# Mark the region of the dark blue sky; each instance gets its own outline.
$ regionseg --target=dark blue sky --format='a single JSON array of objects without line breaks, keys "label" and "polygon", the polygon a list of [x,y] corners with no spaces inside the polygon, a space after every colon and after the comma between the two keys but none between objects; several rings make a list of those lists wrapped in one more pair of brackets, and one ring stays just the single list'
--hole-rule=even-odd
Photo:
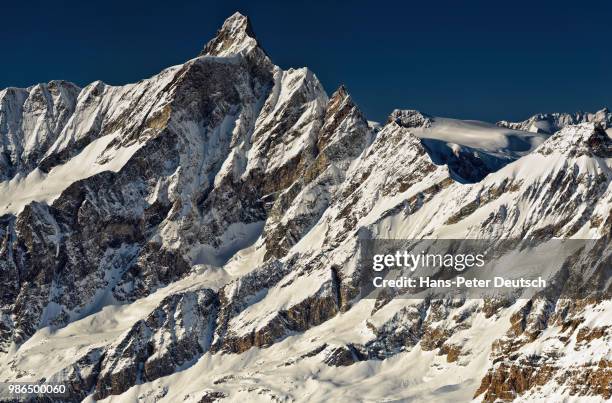
[{"label": "dark blue sky", "polygon": [[98,78],[113,85],[133,82],[152,75],[164,68],[194,57],[227,17],[237,10],[250,17],[259,40],[275,63],[285,68],[307,66],[315,72],[329,93],[343,82],[370,119],[383,120],[393,108],[414,108],[433,115],[493,121],[501,119],[521,120],[537,112],[591,110],[612,105],[612,6],[610,1],[419,1],[237,1],[68,1],[3,2],[0,11],[0,87],[25,86],[53,79],[65,79],[84,85]]}]

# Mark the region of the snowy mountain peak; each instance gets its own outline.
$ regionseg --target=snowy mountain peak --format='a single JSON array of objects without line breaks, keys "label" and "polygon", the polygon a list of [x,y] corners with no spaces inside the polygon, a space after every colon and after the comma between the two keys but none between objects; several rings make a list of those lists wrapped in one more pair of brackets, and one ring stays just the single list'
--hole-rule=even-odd
[{"label": "snowy mountain peak", "polygon": [[336,91],[332,94],[331,99],[337,98],[341,98],[343,99],[350,96],[346,87],[344,84],[341,84]]},{"label": "snowy mountain peak", "polygon": [[207,43],[200,56],[227,56],[240,53],[254,48],[258,46],[257,40],[248,17],[236,12],[226,20],[218,31],[215,37]]},{"label": "snowy mountain peak", "polygon": [[541,144],[534,152],[546,155],[556,151],[563,154],[580,156],[585,155],[603,158],[612,158],[612,141],[599,123],[583,123],[578,125],[565,127],[555,134],[547,141]]},{"label": "snowy mountain peak", "polygon": [[[341,85],[332,95],[329,100],[326,108],[326,112],[323,125],[320,132],[317,145],[319,150],[322,150],[329,145],[335,144],[335,148],[339,147],[343,150],[336,149],[333,154],[344,155],[347,150],[355,147],[361,151],[367,141],[370,131],[367,124],[367,121],[359,108],[352,99],[345,86]],[[357,150],[352,151],[358,154]]]},{"label": "snowy mountain peak", "polygon": [[431,121],[430,117],[416,110],[403,110],[395,109],[390,115],[388,119],[387,118],[387,123],[391,123],[394,122],[403,127],[410,128],[414,128],[427,127],[431,126]]},{"label": "snowy mountain peak", "polygon": [[539,133],[552,134],[566,126],[590,122],[597,123],[601,125],[604,129],[608,129],[612,127],[612,114],[606,106],[600,110],[594,113],[585,112],[567,113],[543,113],[537,114],[521,122],[511,122],[503,120],[496,123],[498,126],[512,129]]},{"label": "snowy mountain peak", "polygon": [[331,96],[328,103],[330,111],[334,113],[344,104],[349,105],[352,107],[356,106],[353,101],[345,86],[341,85]]}]

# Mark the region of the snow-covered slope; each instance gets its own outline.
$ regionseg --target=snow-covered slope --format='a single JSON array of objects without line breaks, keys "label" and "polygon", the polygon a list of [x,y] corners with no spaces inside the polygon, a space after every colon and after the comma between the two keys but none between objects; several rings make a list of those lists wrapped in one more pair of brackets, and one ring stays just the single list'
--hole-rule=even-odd
[{"label": "snow-covered slope", "polygon": [[[610,297],[612,206],[612,141],[597,123],[568,125],[553,135],[536,134],[482,123],[432,117],[413,110],[395,110],[383,126],[369,123],[343,86],[328,97],[314,73],[305,68],[281,70],[260,47],[247,18],[237,13],[230,17],[198,57],[131,86],[111,87],[97,81],[83,89],[57,82],[26,89],[0,91],[1,176],[0,215],[0,381],[45,381],[67,384],[70,401],[380,401],[389,400],[438,401],[515,399],[610,399],[612,319]],[[589,298],[567,299],[557,289],[541,296],[510,299],[363,299],[359,287],[363,278],[360,238],[405,239],[425,238],[530,239],[542,246],[554,238],[594,239],[571,259],[560,253],[550,269],[573,280]]]}]

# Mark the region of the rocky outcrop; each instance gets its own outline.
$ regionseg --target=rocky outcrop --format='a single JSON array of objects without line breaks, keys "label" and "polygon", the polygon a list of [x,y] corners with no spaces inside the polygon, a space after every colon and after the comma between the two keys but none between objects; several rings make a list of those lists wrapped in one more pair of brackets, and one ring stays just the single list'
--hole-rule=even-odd
[{"label": "rocky outcrop", "polygon": [[[245,309],[231,318],[227,323],[222,340],[222,349],[227,352],[241,353],[253,347],[265,348],[283,339],[292,333],[305,331],[324,322],[337,314],[340,310],[338,281],[333,272],[320,272],[302,276],[297,272],[285,278],[273,288],[267,291],[267,296],[276,296],[268,307],[265,300],[261,305],[254,301]],[[307,291],[302,288],[307,282],[311,283]]]},{"label": "rocky outcrop", "polygon": [[403,127],[408,128],[426,128],[431,126],[431,118],[416,110],[403,110],[395,109],[390,115],[387,120],[387,123],[395,123]]},{"label": "rocky outcrop", "polygon": [[348,345],[334,346],[329,346],[323,353],[325,357],[323,361],[327,365],[335,367],[344,366],[348,366],[360,361],[367,359],[367,355],[363,354],[359,347],[352,344],[346,344]]},{"label": "rocky outcrop", "polygon": [[77,106],[77,98],[81,89],[71,83],[64,81],[52,81],[47,84],[39,84],[27,89],[10,88],[0,91],[0,180],[6,180],[11,178],[17,173],[34,169],[53,145],[69,122]]},{"label": "rocky outcrop", "polygon": [[[599,348],[610,337],[608,324],[594,329],[583,324],[585,315],[591,309],[597,309],[598,302],[589,299],[571,300],[559,300],[555,303],[544,299],[528,300],[510,319],[511,325],[506,336],[494,342],[492,355],[493,365],[482,380],[475,397],[482,395],[484,401],[492,402],[498,399],[511,400],[517,397],[537,396],[543,388],[551,385],[555,388],[568,391],[570,396],[600,396],[605,399],[610,399],[612,374],[606,359],[583,359],[591,352]],[[547,347],[542,349],[534,347],[543,342]],[[549,329],[546,335],[542,332]]]},{"label": "rocky outcrop", "polygon": [[210,347],[218,308],[218,301],[214,292],[208,289],[190,291],[169,296],[144,320],[137,321],[128,332],[105,350],[95,388],[94,397],[99,400],[111,395],[120,394],[135,384],[151,381],[173,373],[181,368],[190,365]]}]

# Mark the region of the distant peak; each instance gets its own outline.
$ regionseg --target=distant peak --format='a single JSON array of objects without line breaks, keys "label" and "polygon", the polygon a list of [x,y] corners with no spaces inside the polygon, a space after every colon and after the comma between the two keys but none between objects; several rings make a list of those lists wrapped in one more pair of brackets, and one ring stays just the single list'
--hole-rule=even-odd
[{"label": "distant peak", "polygon": [[226,19],[220,31],[239,32],[245,32],[250,38],[256,39],[249,17],[244,15],[239,12],[236,12],[231,16]]},{"label": "distant peak", "polygon": [[329,105],[339,104],[345,101],[348,101],[352,103],[352,101],[350,95],[347,90],[345,86],[342,84],[332,95],[329,100]]},{"label": "distant peak", "polygon": [[587,112],[563,113],[556,112],[550,113],[539,113],[523,121],[515,122],[511,122],[503,120],[496,123],[498,126],[516,130],[530,131],[531,132],[552,134],[567,126],[591,122],[599,124],[605,129],[612,127],[612,115],[606,106],[604,108],[594,113]]},{"label": "distant peak", "polygon": [[539,154],[547,155],[553,152],[557,152],[571,156],[579,157],[583,155],[594,156],[602,158],[612,158],[612,141],[605,131],[601,124],[596,122],[589,122],[575,125],[569,125],[563,128],[553,135],[539,146],[536,150]]},{"label": "distant peak", "polygon": [[395,109],[387,119],[387,123],[395,123],[402,127],[411,128],[430,127],[432,120],[428,115],[424,114],[419,111],[415,110],[403,110]]},{"label": "distant peak", "polygon": [[227,56],[240,53],[240,52],[254,48],[258,46],[257,40],[248,17],[236,12],[224,21],[222,26],[217,32],[215,37],[208,42],[200,54],[200,56],[208,55],[211,56]]},{"label": "distant peak", "polygon": [[340,97],[345,98],[349,96],[348,92],[344,84],[341,84],[331,97]]}]

